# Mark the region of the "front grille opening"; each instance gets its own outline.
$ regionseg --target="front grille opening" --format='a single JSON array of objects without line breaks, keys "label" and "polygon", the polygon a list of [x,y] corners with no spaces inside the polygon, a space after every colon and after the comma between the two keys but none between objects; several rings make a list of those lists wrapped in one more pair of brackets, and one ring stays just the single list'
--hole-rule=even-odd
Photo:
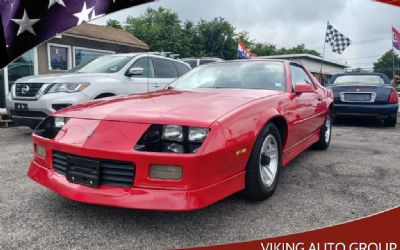
[{"label": "front grille opening", "polygon": [[44,84],[40,83],[18,83],[16,84],[15,93],[17,97],[35,97]]},{"label": "front grille opening", "polygon": [[53,168],[56,172],[65,176],[67,168],[67,160],[69,156],[76,158],[86,159],[100,161],[100,185],[104,185],[120,187],[129,187],[133,186],[133,182],[135,173],[135,166],[132,162],[113,161],[115,160],[98,159],[83,157],[65,153],[57,151],[53,151]]}]

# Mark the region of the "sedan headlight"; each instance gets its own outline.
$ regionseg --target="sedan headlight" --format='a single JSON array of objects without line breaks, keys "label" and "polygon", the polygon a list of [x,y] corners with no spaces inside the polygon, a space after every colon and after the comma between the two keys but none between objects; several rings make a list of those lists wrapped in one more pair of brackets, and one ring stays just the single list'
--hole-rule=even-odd
[{"label": "sedan headlight", "polygon": [[135,147],[135,149],[139,151],[152,152],[184,153],[196,153],[200,148],[202,144],[207,137],[209,132],[209,128],[202,128],[182,126],[172,125],[152,125],[145,133],[139,141]]},{"label": "sedan headlight", "polygon": [[70,118],[49,116],[38,125],[35,129],[33,133],[36,135],[49,139],[54,139],[60,131],[65,125],[68,121],[69,119]]},{"label": "sedan headlight", "polygon": [[87,88],[90,84],[88,83],[54,83],[47,92],[48,93],[54,93],[65,92],[67,93],[80,92]]}]

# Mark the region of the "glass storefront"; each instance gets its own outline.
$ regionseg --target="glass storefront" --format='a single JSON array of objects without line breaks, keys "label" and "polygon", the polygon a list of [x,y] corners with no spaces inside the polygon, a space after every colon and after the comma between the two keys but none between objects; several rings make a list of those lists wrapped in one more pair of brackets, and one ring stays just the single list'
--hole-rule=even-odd
[{"label": "glass storefront", "polygon": [[33,50],[30,50],[17,59],[15,61],[8,65],[8,80],[9,90],[11,90],[11,86],[14,84],[16,80],[25,76],[34,75],[34,55]]},{"label": "glass storefront", "polygon": [[81,65],[83,65],[90,62],[95,59],[102,56],[112,54],[111,52],[103,51],[92,50],[80,48],[74,48],[74,59],[75,65],[73,66],[77,67]]}]

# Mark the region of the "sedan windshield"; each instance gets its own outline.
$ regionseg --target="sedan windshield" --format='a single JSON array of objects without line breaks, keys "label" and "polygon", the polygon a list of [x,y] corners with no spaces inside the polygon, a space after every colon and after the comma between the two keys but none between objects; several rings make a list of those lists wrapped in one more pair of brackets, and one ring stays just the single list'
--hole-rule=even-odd
[{"label": "sedan windshield", "polygon": [[355,84],[366,84],[371,85],[384,84],[384,80],[381,76],[375,75],[343,75],[345,76],[340,76],[335,79],[334,84],[350,84],[348,85]]},{"label": "sedan windshield", "polygon": [[251,62],[247,61],[245,62],[234,62],[210,64],[196,68],[175,81],[170,87],[171,88],[184,90],[196,88],[226,88],[249,89],[259,89],[285,91],[285,77],[284,64],[281,62],[275,62],[257,61]]},{"label": "sedan windshield", "polygon": [[115,73],[121,70],[133,57],[131,56],[104,56],[94,60],[80,68],[76,70],[75,71],[75,72],[80,73]]}]

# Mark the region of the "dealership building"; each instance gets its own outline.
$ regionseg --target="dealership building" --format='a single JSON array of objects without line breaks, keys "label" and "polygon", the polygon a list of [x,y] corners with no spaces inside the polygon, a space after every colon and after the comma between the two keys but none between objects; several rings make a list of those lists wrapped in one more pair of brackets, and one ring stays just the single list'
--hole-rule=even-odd
[{"label": "dealership building", "polygon": [[[309,54],[290,54],[286,55],[263,56],[259,58],[274,59],[280,59],[293,61],[303,65],[323,84],[325,85],[333,75],[340,73],[344,73],[348,67],[347,65],[328,60],[324,59],[323,61],[321,57]],[[321,78],[320,72],[321,68],[321,62],[322,64],[322,81]]]},{"label": "dealership building", "polygon": [[0,108],[5,108],[5,97],[16,80],[22,77],[32,75],[62,73],[86,63],[94,59],[104,55],[119,53],[144,52],[149,51],[149,46],[128,32],[112,28],[85,23],[67,31],[63,34],[59,35],[29,51],[0,71]]}]

